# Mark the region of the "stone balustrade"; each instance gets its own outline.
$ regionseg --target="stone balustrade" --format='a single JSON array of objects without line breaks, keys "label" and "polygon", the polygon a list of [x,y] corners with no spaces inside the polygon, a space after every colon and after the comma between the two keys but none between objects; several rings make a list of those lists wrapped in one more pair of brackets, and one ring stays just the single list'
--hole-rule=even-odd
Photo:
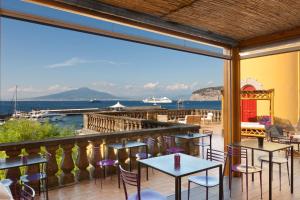
[{"label": "stone balustrade", "polygon": [[[105,133],[95,134],[77,135],[77,136],[25,142],[0,144],[0,151],[4,151],[7,157],[14,158],[19,156],[22,150],[31,155],[37,154],[46,151],[51,154],[49,160],[47,169],[48,177],[48,183],[49,187],[56,187],[64,185],[73,184],[80,181],[92,178],[94,175],[94,168],[97,161],[104,158],[116,159],[115,151],[107,148],[108,144],[115,143],[120,143],[122,139],[142,141],[144,138],[151,137],[156,140],[154,156],[165,153],[165,147],[162,139],[164,135],[173,135],[179,133],[199,132],[199,126],[191,125],[183,125],[166,123],[164,127],[162,122],[155,125],[162,125],[158,128],[152,128],[153,124],[151,121],[145,122],[138,120],[133,123],[128,121],[124,120],[121,128],[131,131],[125,131],[106,133],[110,130],[114,129],[114,122],[98,122],[107,124],[105,125],[112,128],[105,130]],[[18,179],[21,173],[20,169],[15,168],[7,170],[6,177],[9,178]],[[125,151],[120,154],[120,160],[122,164],[127,160],[128,156],[127,151]],[[27,167],[27,173],[33,173],[37,171],[37,166]],[[189,154],[198,154],[197,149],[189,149]],[[183,142],[178,141],[179,145],[183,145],[184,148],[187,148]],[[132,151],[133,154],[141,149],[138,148]],[[143,126],[148,128],[141,129]],[[136,164],[133,161],[133,166]]]},{"label": "stone balustrade", "polygon": [[84,115],[84,128],[98,132],[103,132],[105,133],[117,131],[125,131],[142,129],[147,128],[154,128],[158,127],[167,126],[167,123],[160,124],[160,122],[157,122],[157,115],[167,115],[169,120],[176,120],[180,118],[183,118],[187,115],[199,115],[205,117],[209,113],[213,113],[213,122],[221,122],[221,110],[197,109],[180,109],[172,110],[160,109],[156,110],[120,111],[108,111],[97,113],[89,113]]}]

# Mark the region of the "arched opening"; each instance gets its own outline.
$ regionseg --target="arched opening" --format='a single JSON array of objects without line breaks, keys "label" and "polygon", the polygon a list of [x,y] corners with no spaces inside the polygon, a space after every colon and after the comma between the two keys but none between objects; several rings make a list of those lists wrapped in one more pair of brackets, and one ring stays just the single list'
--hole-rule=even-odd
[{"label": "arched opening", "polygon": [[[256,122],[257,120],[257,101],[255,100],[242,100],[241,103],[241,121],[244,122]],[[242,91],[254,91],[257,89],[254,86],[250,85],[245,85],[242,89]]]}]

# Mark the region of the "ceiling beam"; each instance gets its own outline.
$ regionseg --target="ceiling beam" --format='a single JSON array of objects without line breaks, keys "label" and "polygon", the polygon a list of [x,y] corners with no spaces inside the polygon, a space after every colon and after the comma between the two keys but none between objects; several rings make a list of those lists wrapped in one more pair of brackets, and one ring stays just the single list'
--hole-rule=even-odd
[{"label": "ceiling beam", "polygon": [[256,37],[240,41],[239,44],[239,46],[241,50],[249,48],[258,47],[268,45],[275,43],[286,41],[288,40],[300,38],[300,27],[297,27],[292,29],[279,32],[261,36]]},{"label": "ceiling beam", "polygon": [[96,28],[81,25],[67,22],[60,20],[53,19],[39,16],[30,14],[23,13],[2,9],[0,9],[0,16],[29,22],[50,26],[65,29],[86,33],[101,36],[118,39],[148,45],[170,49],[185,52],[213,57],[223,59],[230,60],[231,56],[204,50],[199,49],[185,46],[178,45],[171,43],[136,36],[119,33],[118,32],[108,31]]},{"label": "ceiling beam", "polygon": [[81,15],[124,25],[161,34],[179,38],[207,44],[229,48],[237,45],[237,41],[227,37],[204,30],[197,29],[192,27],[163,20],[163,19],[154,16],[136,12],[120,8],[105,4],[99,1],[91,0],[32,0],[23,0],[25,1],[49,7]]}]

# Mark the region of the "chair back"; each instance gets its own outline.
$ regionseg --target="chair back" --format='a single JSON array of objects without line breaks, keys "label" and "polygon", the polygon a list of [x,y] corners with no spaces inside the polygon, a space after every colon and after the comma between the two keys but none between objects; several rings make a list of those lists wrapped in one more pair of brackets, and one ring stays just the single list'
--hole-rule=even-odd
[{"label": "chair back", "polygon": [[128,171],[124,170],[121,165],[119,165],[120,175],[123,184],[125,196],[126,200],[128,200],[128,196],[127,187],[128,185],[137,187],[138,200],[141,200],[140,189],[140,181],[138,175],[138,174]]},{"label": "chair back", "polygon": [[229,152],[227,152],[230,164],[230,170],[232,169],[233,163],[232,161],[235,156],[238,159],[245,159],[246,163],[245,162],[246,166],[246,170],[248,173],[248,154],[247,149],[239,147],[236,147],[231,145],[227,145],[228,151]]},{"label": "chair back", "polygon": [[35,194],[35,190],[31,187],[25,184],[23,184],[21,185],[20,196],[20,200],[34,200]]},{"label": "chair back", "polygon": [[154,157],[154,150],[155,146],[154,148],[155,144],[155,141],[156,143],[155,139],[154,139],[150,137],[148,138],[147,139],[146,144],[147,144],[149,151],[149,153],[153,155]]},{"label": "chair back", "polygon": [[213,117],[213,112],[212,114],[211,112],[207,114],[207,119],[211,120]]},{"label": "chair back", "polygon": [[208,160],[215,161],[221,163],[222,163],[223,170],[222,175],[223,178],[224,176],[224,174],[227,164],[228,157],[226,152],[213,149],[208,148],[207,151],[207,155],[206,159]]},{"label": "chair back", "polygon": [[175,146],[175,138],[171,136],[163,136],[164,140],[164,143],[166,148],[170,148]]}]

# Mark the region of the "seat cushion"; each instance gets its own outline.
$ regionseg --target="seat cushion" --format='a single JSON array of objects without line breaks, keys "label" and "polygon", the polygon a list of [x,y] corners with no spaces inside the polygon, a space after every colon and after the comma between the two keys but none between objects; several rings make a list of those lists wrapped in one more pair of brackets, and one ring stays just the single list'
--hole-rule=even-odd
[{"label": "seat cushion", "polygon": [[[159,193],[155,191],[148,189],[146,189],[141,191],[141,200],[166,200],[168,199]],[[129,196],[128,199],[129,200],[138,200],[138,194],[136,193],[134,194]]]},{"label": "seat cushion", "polygon": [[13,198],[10,190],[9,187],[7,187],[2,184],[0,184],[0,199],[3,200],[13,200]]},{"label": "seat cushion", "polygon": [[112,166],[116,165],[118,162],[117,160],[105,159],[106,160],[102,160],[97,163],[97,165],[101,167]]},{"label": "seat cushion", "polygon": [[244,164],[240,164],[238,165],[233,165],[232,168],[233,171],[238,172],[246,173],[247,171],[247,167],[248,169],[248,174],[255,173],[262,171],[262,169],[261,168],[256,166],[252,166],[248,165],[248,167]]},{"label": "seat cushion", "polygon": [[4,185],[6,187],[10,187],[13,183],[14,182],[10,179],[4,179],[0,181],[0,184]]},{"label": "seat cushion", "polygon": [[209,176],[192,176],[188,178],[188,180],[196,184],[207,187],[213,187],[219,185],[219,177]]},{"label": "seat cushion", "polygon": [[44,173],[35,173],[37,174],[28,175],[24,175],[20,177],[21,182],[26,183],[33,181],[41,180],[46,178],[46,174]]},{"label": "seat cushion", "polygon": [[[288,162],[287,159],[288,158],[282,157],[276,157],[278,156],[272,158],[272,162],[278,164],[283,164]],[[269,156],[261,156],[258,158],[260,161],[269,162]]]},{"label": "seat cushion", "polygon": [[141,153],[137,153],[136,156],[137,159],[144,159],[152,157],[151,153],[150,155],[149,153],[147,158],[147,154],[143,152],[139,152]]},{"label": "seat cushion", "polygon": [[184,149],[183,149],[179,147],[173,147],[169,148],[166,150],[167,152],[172,154],[173,153],[184,153]]}]

